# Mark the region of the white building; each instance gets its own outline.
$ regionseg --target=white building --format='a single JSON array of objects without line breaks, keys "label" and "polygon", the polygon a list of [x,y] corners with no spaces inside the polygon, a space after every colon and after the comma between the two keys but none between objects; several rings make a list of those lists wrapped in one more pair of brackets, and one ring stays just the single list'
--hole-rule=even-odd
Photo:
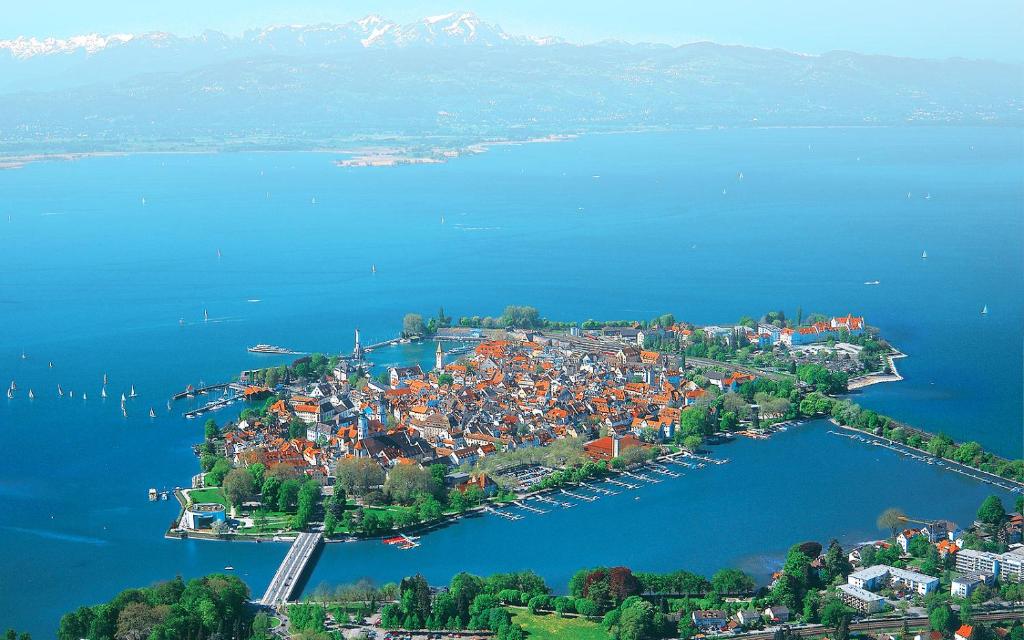
[{"label": "white building", "polygon": [[850,574],[848,578],[848,585],[871,591],[887,586],[905,587],[921,595],[925,595],[936,590],[939,585],[939,579],[919,573],[885,565],[875,565]]},{"label": "white building", "polygon": [[862,588],[849,584],[842,584],[836,587],[844,603],[864,613],[870,614],[880,611],[885,607],[886,601],[884,597]]},{"label": "white building", "polygon": [[978,586],[983,584],[990,585],[994,583],[994,577],[992,574],[978,573],[971,573],[953,578],[951,585],[951,595],[966,598],[970,596]]}]

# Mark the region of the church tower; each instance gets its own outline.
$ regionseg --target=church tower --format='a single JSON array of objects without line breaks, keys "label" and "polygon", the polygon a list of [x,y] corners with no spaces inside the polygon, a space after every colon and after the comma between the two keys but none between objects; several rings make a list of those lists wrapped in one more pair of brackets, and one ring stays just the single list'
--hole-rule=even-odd
[{"label": "church tower", "polygon": [[440,341],[437,341],[437,347],[435,353],[435,370],[442,371],[444,366],[444,353]]}]

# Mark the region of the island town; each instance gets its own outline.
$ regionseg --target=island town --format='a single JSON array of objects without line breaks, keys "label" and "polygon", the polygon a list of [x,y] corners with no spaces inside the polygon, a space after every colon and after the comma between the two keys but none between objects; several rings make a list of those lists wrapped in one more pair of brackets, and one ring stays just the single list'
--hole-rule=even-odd
[{"label": "island town", "polygon": [[[511,307],[495,319],[406,316],[401,337],[386,344],[423,342],[433,347],[433,366],[402,364],[376,370],[366,355],[383,345],[363,345],[357,329],[351,353],[301,356],[288,364],[242,371],[229,386],[246,405],[236,419],[222,425],[206,420],[203,442],[195,446],[201,469],[188,488],[174,491],[183,508],[166,533],[169,537],[292,542],[292,547],[259,604],[279,613],[294,607],[309,566],[323,543],[375,537],[399,550],[414,549],[434,526],[472,515],[516,520],[587,503],[729,461],[714,455],[716,444],[735,438],[763,439],[812,417],[828,417],[842,435],[870,442],[1016,492],[1024,485],[1024,463],[1002,459],[971,443],[955,443],[946,436],[918,431],[841,398],[852,386],[900,379],[894,359],[902,356],[859,316],[812,317],[805,323],[786,321],[780,312],[726,326],[694,326],[665,315],[648,322],[588,322],[570,325],[541,320],[530,307]],[[935,574],[946,571],[943,587],[956,598],[969,598],[978,589],[991,596],[1021,578],[1021,515],[1003,513],[991,527],[977,523],[963,530],[943,520],[908,529],[909,516],[889,516],[894,536],[844,553],[852,568],[827,592],[845,611],[868,617],[907,609],[904,593],[925,597],[941,585]],[[672,621],[694,635],[756,630],[784,621],[802,602],[763,596],[743,602],[755,609],[700,607],[700,598],[688,599],[689,614]],[[407,612],[392,612],[391,627],[426,628],[427,616],[406,625]],[[819,570],[825,555],[803,551]],[[330,614],[324,620],[347,620],[360,627],[355,617]],[[192,387],[181,396],[201,396]],[[769,586],[773,593],[785,570]]]}]

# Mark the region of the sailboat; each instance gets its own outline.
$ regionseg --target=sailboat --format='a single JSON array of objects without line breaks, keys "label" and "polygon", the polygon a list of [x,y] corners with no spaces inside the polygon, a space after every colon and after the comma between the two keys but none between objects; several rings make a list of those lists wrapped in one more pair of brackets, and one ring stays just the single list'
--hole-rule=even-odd
[{"label": "sailboat", "polygon": [[124,393],[122,393],[121,396],[121,402],[123,405],[126,401],[126,397]]},{"label": "sailboat", "polygon": [[921,258],[923,259],[927,259],[928,257],[927,251],[926,250],[922,252],[922,254]]},{"label": "sailboat", "polygon": [[101,389],[101,398],[105,398],[104,399],[107,397],[107,393],[104,386],[104,388]]},{"label": "sailboat", "polygon": [[146,199],[147,198],[143,197],[141,199],[141,203],[144,207],[146,204]]},{"label": "sailboat", "polygon": [[28,394],[28,398],[31,400],[33,400],[35,396],[32,390],[33,389],[29,389]]},{"label": "sailboat", "polygon": [[108,382],[107,374],[105,372],[103,375],[103,385],[106,386]]},{"label": "sailboat", "polygon": [[314,196],[311,200],[311,204],[314,205],[318,204],[317,203],[317,201],[315,197]]},{"label": "sailboat", "polygon": [[155,410],[151,407],[149,413],[149,417],[152,418],[156,418],[156,414]]},{"label": "sailboat", "polygon": [[138,396],[135,390],[133,384],[130,389],[129,397],[133,398]]},{"label": "sailboat", "polygon": [[725,188],[723,188],[722,193],[723,196],[727,194],[727,189]]},{"label": "sailboat", "polygon": [[988,309],[987,305],[988,304],[984,305],[982,310],[981,313],[983,315],[987,315],[988,313]]},{"label": "sailboat", "polygon": [[87,400],[88,399],[87,394],[87,392],[83,392],[82,397],[83,400]]},{"label": "sailboat", "polygon": [[911,192],[908,191],[906,195],[907,199],[910,199],[912,196]]},{"label": "sailboat", "polygon": [[442,225],[445,224],[445,219],[443,213],[440,218],[440,221]]},{"label": "sailboat", "polygon": [[739,171],[737,175],[737,179],[742,181],[744,179],[744,175],[742,171]]},{"label": "sailboat", "polygon": [[179,324],[180,326],[184,326],[185,325],[185,321],[184,318],[179,318]]},{"label": "sailboat", "polygon": [[11,382],[10,389],[16,391],[17,389],[16,383],[13,379]]},{"label": "sailboat", "polygon": [[58,384],[57,387],[57,391],[59,396],[63,396],[64,394],[60,384]]},{"label": "sailboat", "polygon": [[208,321],[209,319],[209,317],[208,310],[204,309],[204,321]]},{"label": "sailboat", "polygon": [[24,350],[23,350],[21,355],[21,359],[25,361],[28,357]]},{"label": "sailboat", "polygon": [[375,264],[374,263],[371,267],[371,273],[375,274],[377,272]]},{"label": "sailboat", "polygon": [[72,398],[74,397],[74,393],[72,389],[70,392],[69,390],[69,397]]},{"label": "sailboat", "polygon": [[14,397],[14,390],[9,388],[7,391],[7,395],[8,399],[13,399]]},{"label": "sailboat", "polygon": [[930,200],[930,197],[931,199],[930,193],[926,193],[923,199]]},{"label": "sailboat", "polygon": [[52,369],[54,366],[52,361],[51,360],[48,364],[48,367]]},{"label": "sailboat", "polygon": [[123,405],[122,407],[122,411],[123,417],[127,418],[128,416],[126,409]]},{"label": "sailboat", "polygon": [[217,257],[219,260],[222,256],[221,250],[218,247],[217,252]]},{"label": "sailboat", "polygon": [[167,410],[169,413],[172,409],[172,405],[170,401],[168,401],[167,404]]}]

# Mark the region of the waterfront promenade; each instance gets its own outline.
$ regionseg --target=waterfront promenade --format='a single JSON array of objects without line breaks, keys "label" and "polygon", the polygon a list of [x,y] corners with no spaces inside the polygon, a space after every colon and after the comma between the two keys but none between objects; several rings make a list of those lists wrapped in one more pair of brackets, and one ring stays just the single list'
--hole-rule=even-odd
[{"label": "waterfront promenade", "polygon": [[277,606],[289,600],[306,571],[312,559],[323,543],[323,533],[307,533],[303,532],[298,535],[271,581],[259,603],[266,606]]}]

